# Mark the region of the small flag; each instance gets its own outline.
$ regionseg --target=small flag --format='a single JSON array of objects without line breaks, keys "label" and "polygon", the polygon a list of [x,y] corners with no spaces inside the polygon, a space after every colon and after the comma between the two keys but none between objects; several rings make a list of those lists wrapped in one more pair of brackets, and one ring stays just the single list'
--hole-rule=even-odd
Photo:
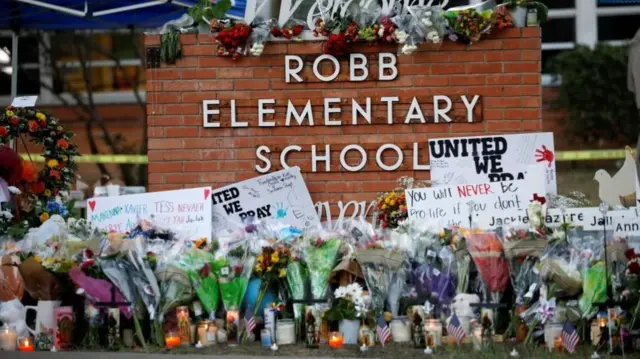
[{"label": "small flag", "polygon": [[377,322],[376,331],[378,338],[379,342],[384,345],[387,344],[391,336],[391,332],[390,329],[383,316],[379,316]]},{"label": "small flag", "polygon": [[257,325],[253,315],[252,310],[248,309],[245,314],[245,327],[246,331],[250,334],[254,331]]},{"label": "small flag", "polygon": [[453,337],[459,345],[462,341],[463,341],[466,336],[466,334],[464,330],[461,326],[459,319],[455,313],[451,318],[447,327],[447,330],[449,334],[453,336]]},{"label": "small flag", "polygon": [[569,353],[573,353],[579,341],[579,337],[574,326],[573,326],[569,320],[564,325],[561,335],[562,345]]}]

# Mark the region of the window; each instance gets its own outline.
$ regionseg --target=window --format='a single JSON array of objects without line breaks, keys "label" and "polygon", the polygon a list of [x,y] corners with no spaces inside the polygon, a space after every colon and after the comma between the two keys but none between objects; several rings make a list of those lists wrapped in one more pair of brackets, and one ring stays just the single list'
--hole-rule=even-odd
[{"label": "window", "polygon": [[[40,93],[40,69],[39,64],[38,41],[37,36],[20,36],[18,45],[18,62],[19,62],[17,95],[36,95]],[[11,96],[11,85],[12,67],[11,63],[12,37],[10,33],[3,33],[0,37],[0,96]]]}]

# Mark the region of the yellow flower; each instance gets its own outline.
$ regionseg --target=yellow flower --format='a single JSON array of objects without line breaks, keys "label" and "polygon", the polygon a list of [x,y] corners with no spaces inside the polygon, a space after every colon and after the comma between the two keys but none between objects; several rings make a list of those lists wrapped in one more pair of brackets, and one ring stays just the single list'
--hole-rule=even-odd
[{"label": "yellow flower", "polygon": [[34,259],[37,263],[41,263],[41,259],[39,255],[35,255],[34,258]]},{"label": "yellow flower", "polygon": [[54,168],[58,166],[58,161],[55,159],[51,159],[47,162],[47,166],[50,168]]},{"label": "yellow flower", "polygon": [[389,206],[395,206],[396,203],[395,200],[391,200],[389,204],[391,205]]},{"label": "yellow flower", "polygon": [[280,269],[278,277],[281,278],[285,277],[286,275],[286,271],[283,267],[282,269]]},{"label": "yellow flower", "polygon": [[257,262],[260,263],[262,263],[264,259],[262,255],[259,255],[257,258]]},{"label": "yellow flower", "polygon": [[279,256],[278,252],[274,252],[273,254],[272,252],[271,259],[272,263],[277,263],[279,260]]},{"label": "yellow flower", "polygon": [[382,207],[383,210],[387,208],[387,205],[385,204],[383,204]]},{"label": "yellow flower", "polygon": [[445,231],[441,231],[439,234],[440,238],[444,238],[446,236]]},{"label": "yellow flower", "polygon": [[52,194],[50,190],[49,189],[45,189],[44,194],[46,197],[50,197]]},{"label": "yellow flower", "polygon": [[255,265],[254,269],[256,273],[261,273],[262,271],[262,267],[259,265]]},{"label": "yellow flower", "polygon": [[14,115],[14,112],[12,111],[6,111],[6,116],[10,117]]},{"label": "yellow flower", "polygon": [[268,266],[270,267],[267,267],[267,271],[270,272],[271,271],[273,267],[272,266]]},{"label": "yellow flower", "polygon": [[46,212],[45,212],[40,215],[40,221],[44,223],[45,222],[49,219],[49,214]]},{"label": "yellow flower", "polygon": [[37,113],[36,114],[36,118],[40,120],[41,121],[45,121],[46,119],[46,115],[40,112],[39,112]]}]

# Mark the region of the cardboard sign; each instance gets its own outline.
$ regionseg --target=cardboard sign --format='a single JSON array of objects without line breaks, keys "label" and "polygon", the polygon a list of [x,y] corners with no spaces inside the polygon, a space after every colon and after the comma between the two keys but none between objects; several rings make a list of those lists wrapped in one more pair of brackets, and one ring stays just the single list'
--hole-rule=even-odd
[{"label": "cardboard sign", "polygon": [[38,96],[23,96],[21,97],[17,97],[13,99],[11,106],[20,108],[29,107],[34,107],[36,103]]},{"label": "cardboard sign", "polygon": [[211,196],[211,187],[198,188],[111,197],[95,197],[87,200],[87,219],[104,230],[122,233],[129,231],[135,227],[140,219],[148,219],[161,228],[171,229],[179,235],[195,241],[204,238],[211,239],[211,219],[212,215]]},{"label": "cardboard sign", "polygon": [[526,210],[534,195],[545,196],[545,189],[543,175],[544,170],[539,166],[530,170],[530,179],[526,181],[512,181],[485,183],[470,185],[460,185],[413,189],[405,190],[409,218],[423,223],[430,227],[439,229],[445,227],[455,225],[470,226],[470,213],[472,214],[471,221],[475,227],[477,220],[482,220],[492,213],[499,213],[508,212],[512,214],[520,213],[526,217]]},{"label": "cardboard sign", "polygon": [[268,223],[283,223],[301,229],[307,228],[320,224],[319,219],[303,178],[299,167],[293,167],[288,169],[275,172],[213,190],[211,197],[213,216],[213,227],[216,233],[230,232],[242,225],[247,219],[251,218]]},{"label": "cardboard sign", "polygon": [[[565,209],[564,214],[559,208],[552,208],[548,209],[545,221],[546,226],[553,228],[560,227],[562,223],[566,221],[577,227],[581,227],[585,230],[604,230],[606,225],[607,230],[611,230],[618,219],[636,217],[635,209],[628,210],[608,211],[605,219],[600,211],[598,207],[585,207],[583,208],[569,208]],[[493,229],[501,227],[511,227],[528,226],[529,222],[528,213],[524,212],[515,213],[512,211],[501,211],[497,212],[489,213],[481,217],[474,224],[479,228],[484,229]]]},{"label": "cardboard sign", "polygon": [[436,186],[521,180],[526,178],[526,170],[530,165],[539,164],[545,164],[545,183],[546,193],[553,194],[557,193],[554,142],[552,133],[529,133],[525,134],[487,136],[477,137],[462,137],[429,140],[431,179]]}]

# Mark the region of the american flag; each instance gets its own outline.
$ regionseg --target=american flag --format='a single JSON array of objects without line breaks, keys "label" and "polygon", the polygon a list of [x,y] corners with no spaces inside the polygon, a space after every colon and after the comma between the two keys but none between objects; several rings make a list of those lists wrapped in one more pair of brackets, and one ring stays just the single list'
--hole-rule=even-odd
[{"label": "american flag", "polygon": [[573,353],[579,341],[579,337],[574,326],[573,326],[569,320],[564,325],[561,335],[562,343],[564,347],[569,353]]},{"label": "american flag", "polygon": [[461,326],[459,319],[455,313],[451,318],[447,327],[447,330],[449,334],[453,336],[453,337],[459,345],[462,341],[463,341],[466,336],[466,334],[464,330]]},{"label": "american flag", "polygon": [[378,338],[379,342],[384,345],[387,344],[391,336],[391,332],[390,329],[383,316],[379,316],[377,322],[376,331]]},{"label": "american flag", "polygon": [[245,328],[248,334],[252,334],[256,327],[256,322],[255,320],[251,309],[248,309],[245,314],[245,319],[244,317],[245,323]]}]

